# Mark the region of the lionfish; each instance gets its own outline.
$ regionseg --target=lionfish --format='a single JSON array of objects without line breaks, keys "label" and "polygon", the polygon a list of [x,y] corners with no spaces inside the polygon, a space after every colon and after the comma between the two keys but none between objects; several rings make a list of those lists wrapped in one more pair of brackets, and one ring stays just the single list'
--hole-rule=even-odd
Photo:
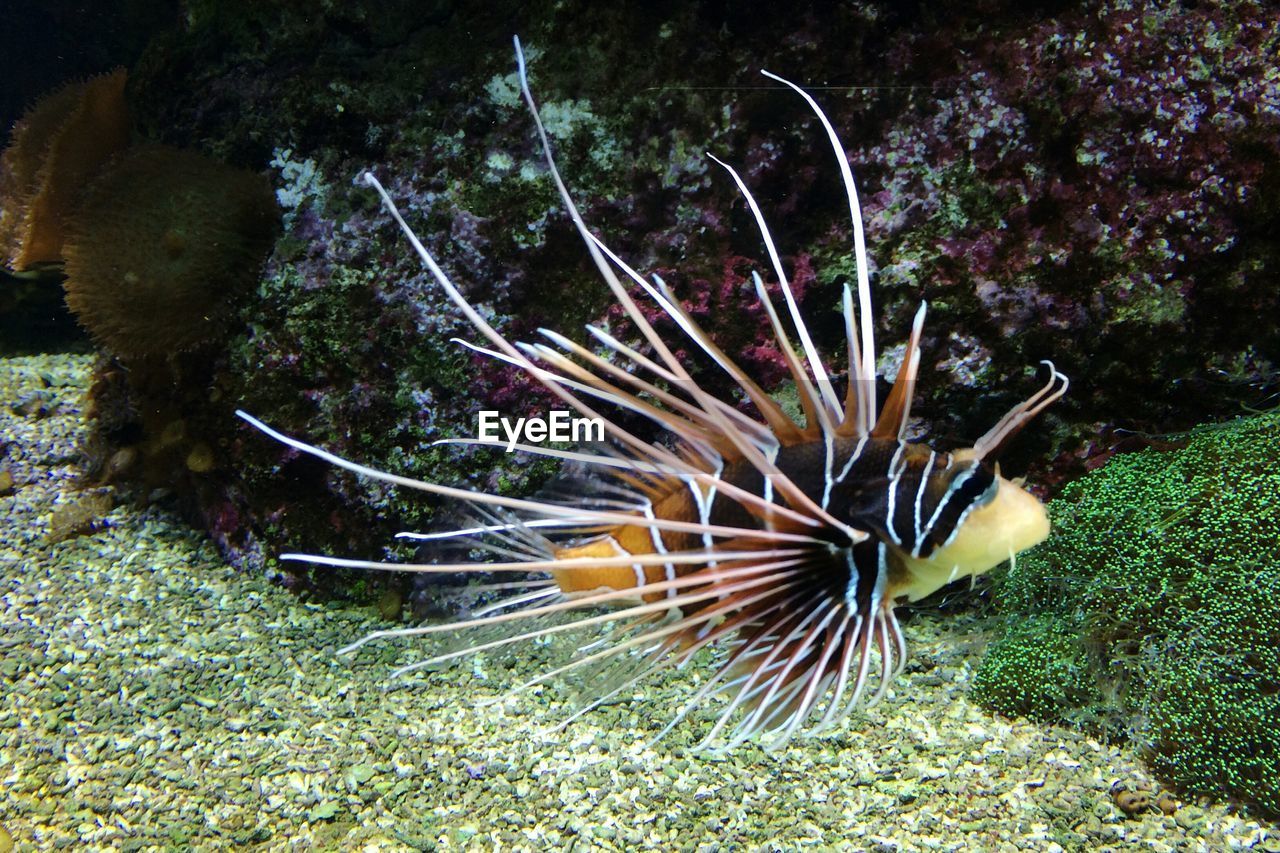
[{"label": "lionfish", "polygon": [[[490,346],[457,341],[486,356],[519,368],[582,416],[601,419],[611,440],[583,451],[519,444],[520,451],[572,460],[598,471],[596,493],[572,502],[508,497],[426,482],[368,468],[274,430],[242,411],[236,414],[274,439],[360,475],[466,502],[479,518],[471,527],[440,533],[400,535],[426,539],[455,539],[506,559],[489,563],[399,564],[285,553],[280,558],[330,566],[438,573],[538,573],[520,592],[455,623],[376,631],[341,651],[350,652],[369,641],[515,623],[497,639],[480,641],[400,668],[399,674],[516,642],[545,638],[571,628],[610,626],[605,640],[578,649],[571,661],[518,686],[514,693],[576,668],[639,660],[595,694],[575,718],[659,670],[682,666],[707,646],[721,652],[715,671],[661,733],[665,733],[715,691],[730,697],[701,746],[727,749],[752,737],[776,747],[802,728],[819,732],[843,720],[864,697],[874,705],[904,666],[907,647],[893,608],[900,600],[916,601],[959,579],[979,575],[1044,539],[1050,526],[1044,505],[989,464],[1000,446],[1067,390],[1068,380],[1048,362],[1049,382],[1007,414],[971,447],[944,453],[904,438],[919,367],[925,304],[915,314],[902,364],[882,406],[878,408],[868,267],[858,198],[847,156],[827,116],[808,92],[775,74],[761,72],[797,93],[817,116],[836,155],[849,203],[857,277],[856,296],[846,283],[842,306],[848,345],[848,384],[842,399],[812,340],[759,206],[737,170],[709,154],[732,178],[755,219],[786,304],[789,329],[757,272],[751,277],[799,395],[804,424],[793,418],[702,330],[661,277],[643,277],[587,228],[562,178],[530,87],[518,37],[515,44],[519,81],[553,182],[600,275],[650,349],[644,353],[597,326],[586,328],[608,357],[546,328],[539,343],[511,343],[476,311],[420,241],[372,172],[363,174],[437,283]],[[703,389],[649,321],[624,283],[630,281],[736,384],[759,418]],[[639,413],[670,434],[667,443],[647,442],[593,408],[600,403]],[[451,439],[469,444],[502,445],[502,440]]]}]

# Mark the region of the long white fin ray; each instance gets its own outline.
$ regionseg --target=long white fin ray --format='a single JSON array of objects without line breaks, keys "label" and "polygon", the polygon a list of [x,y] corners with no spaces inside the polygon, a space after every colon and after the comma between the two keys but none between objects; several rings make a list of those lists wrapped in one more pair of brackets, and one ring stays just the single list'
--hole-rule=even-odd
[{"label": "long white fin ray", "polygon": [[871,307],[869,273],[863,223],[858,195],[848,158],[835,130],[825,113],[809,93],[799,86],[782,77],[762,69],[761,74],[789,87],[799,94],[813,110],[826,132],[834,152],[849,203],[850,216],[853,232],[854,256],[856,268],[861,326],[862,369],[857,379],[870,383],[869,402],[872,413],[875,409],[875,365],[876,361]]}]

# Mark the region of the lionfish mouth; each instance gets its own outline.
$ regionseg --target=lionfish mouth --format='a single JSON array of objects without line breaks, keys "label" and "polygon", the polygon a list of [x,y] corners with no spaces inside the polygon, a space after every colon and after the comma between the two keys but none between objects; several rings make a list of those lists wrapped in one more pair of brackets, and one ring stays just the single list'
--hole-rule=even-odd
[{"label": "lionfish mouth", "polygon": [[[544,638],[572,628],[613,625],[605,641],[578,650],[572,661],[514,688],[515,693],[574,669],[627,660],[626,675],[600,688],[580,715],[656,672],[684,664],[705,647],[720,652],[717,669],[659,736],[663,735],[716,690],[730,697],[700,747],[726,749],[753,737],[776,747],[801,730],[816,732],[842,721],[862,701],[877,702],[905,663],[906,645],[893,608],[900,598],[916,600],[958,578],[980,574],[1048,535],[1048,519],[1039,501],[987,467],[997,448],[1067,390],[1067,379],[1049,364],[1048,384],[1008,414],[970,448],[944,453],[904,439],[918,369],[925,305],[915,315],[902,366],[882,407],[877,404],[871,297],[861,215],[852,173],[834,129],[816,101],[797,85],[763,71],[801,96],[820,120],[837,158],[849,203],[858,284],[843,293],[849,380],[841,397],[808,331],[760,209],[738,172],[720,159],[755,218],[784,299],[785,315],[773,304],[760,276],[753,273],[755,288],[800,395],[804,424],[791,417],[698,326],[660,277],[644,278],[588,230],[558,172],[515,39],[520,84],[542,144],[551,179],[603,279],[649,346],[645,355],[597,327],[586,327],[608,358],[547,329],[537,344],[512,343],[485,321],[440,268],[373,174],[364,174],[435,280],[489,345],[464,345],[523,370],[580,415],[601,420],[610,440],[591,450],[566,450],[519,444],[519,450],[573,460],[602,472],[598,493],[569,502],[511,498],[417,480],[371,469],[276,431],[242,411],[238,416],[288,446],[367,477],[465,502],[480,520],[473,528],[415,535],[422,539],[456,539],[504,558],[499,563],[396,564],[287,553],[280,558],[330,566],[422,572],[540,573],[523,591],[455,623],[373,632],[342,652],[379,638],[412,636],[494,625],[509,626],[499,640],[482,641],[402,667],[400,674],[515,642]],[[633,283],[733,380],[760,418],[700,388],[623,284]],[[596,411],[600,404],[642,414],[670,434],[668,444],[649,443]],[[503,446],[502,440],[469,439],[464,443]]]}]

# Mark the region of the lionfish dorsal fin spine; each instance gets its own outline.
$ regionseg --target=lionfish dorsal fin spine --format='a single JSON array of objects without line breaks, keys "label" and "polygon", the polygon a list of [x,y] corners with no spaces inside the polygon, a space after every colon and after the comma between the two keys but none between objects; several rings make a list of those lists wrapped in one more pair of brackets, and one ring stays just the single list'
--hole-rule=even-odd
[{"label": "lionfish dorsal fin spine", "polygon": [[[526,64],[518,37],[514,39],[521,90],[532,115],[553,182],[592,258],[620,305],[676,377],[687,384],[686,389],[694,399],[720,427],[742,457],[766,477],[775,491],[787,501],[788,509],[765,500],[765,518],[780,515],[779,510],[790,509],[792,516],[801,516],[806,526],[828,525],[852,539],[859,534],[845,522],[829,514],[777,467],[748,436],[742,434],[722,412],[723,404],[696,384],[637,306],[608,262],[613,261],[646,291],[650,290],[648,282],[614,253],[605,256],[602,242],[595,238],[587,228],[555,164],[550,141],[529,85]],[[758,214],[758,207],[735,171],[722,163],[738,183],[754,212]],[[828,432],[834,431],[821,401],[816,401],[814,414],[827,419]],[[744,492],[750,505],[761,506],[760,496]],[[803,390],[801,397],[813,393],[806,382],[797,382]],[[789,349],[786,335],[779,333],[779,343]],[[696,475],[702,479],[715,479],[700,470]],[[788,358],[792,364],[799,363],[792,350]],[[793,367],[792,372],[804,377],[804,370]],[[814,372],[825,376],[819,363]],[[821,421],[811,416],[810,427]]]},{"label": "lionfish dorsal fin spine", "polygon": [[[761,210],[753,195],[737,171],[713,155],[708,154],[709,158],[729,172],[752,213],[765,246],[785,300],[822,398],[830,412],[838,414],[840,410],[838,400],[812,339],[802,318],[775,244]],[[779,343],[787,342],[787,336],[771,310],[771,317]],[[798,383],[808,374],[793,367],[792,372]],[[763,290],[758,281],[758,273],[752,272],[757,281],[757,291]],[[762,302],[768,302],[767,297],[761,296]]]},{"label": "lionfish dorsal fin spine", "polygon": [[862,437],[870,434],[873,402],[868,396],[868,387],[874,394],[874,377],[868,382],[861,375],[862,363],[851,289],[846,282],[842,294],[842,309],[848,346],[848,384],[842,421],[837,428],[837,436],[842,437]]},{"label": "lionfish dorsal fin spine", "polygon": [[[714,419],[724,435],[734,446],[739,454],[769,478],[795,509],[820,523],[830,523],[843,530],[846,526],[826,513],[771,462],[752,441],[750,436],[745,435],[735,427],[732,420],[723,414],[724,404],[698,386],[663,343],[659,352],[665,362],[671,356],[674,376],[708,415]],[[579,230],[595,257],[600,257],[602,264],[606,256],[644,289],[648,292],[652,287],[646,280],[586,229],[584,224]],[[572,206],[572,201],[554,166],[554,159],[528,87],[527,77],[522,72],[521,79],[527,101],[531,107],[543,141],[545,158],[566,204]],[[637,326],[654,331],[652,327],[609,268],[606,276],[620,301]],[[576,224],[582,220],[574,207],[570,210]]]},{"label": "lionfish dorsal fin spine", "polygon": [[[756,406],[776,438],[784,444],[798,443],[804,440],[803,432],[770,396],[712,341],[710,337],[688,314],[661,279],[657,278],[659,303],[694,342],[733,378]],[[592,234],[593,240],[605,254],[647,290],[650,284]],[[610,346],[641,364],[651,365],[650,360],[614,340]],[[604,332],[596,335],[603,338]]]},{"label": "lionfish dorsal fin spine", "polygon": [[[561,371],[559,381],[564,381],[565,376],[572,377],[569,381],[572,387],[582,392],[597,396],[620,407],[632,410],[654,421],[689,443],[708,443],[718,447],[725,444],[702,411],[690,407],[682,414],[663,409],[612,383],[561,353],[545,345],[520,345],[531,354]],[[665,394],[667,404],[678,408],[684,402]],[[624,375],[641,384],[647,384],[635,377],[620,371]],[[652,391],[660,393],[659,389],[648,386]]]},{"label": "lionfish dorsal fin spine", "polygon": [[849,206],[857,280],[860,326],[861,369],[855,374],[860,382],[866,382],[867,405],[864,409],[868,430],[876,408],[875,377],[875,351],[870,292],[869,273],[863,223],[857,191],[848,157],[830,121],[815,99],[800,86],[778,75],[762,69],[763,75],[789,87],[803,98],[818,118],[826,133],[837,161]]},{"label": "lionfish dorsal fin spine", "polygon": [[752,271],[752,279],[758,298],[770,321],[780,350],[796,385],[798,396],[806,422],[804,436],[806,440],[813,440],[821,433],[829,434],[835,430],[822,401],[814,391],[813,384],[798,357],[788,338],[761,278],[757,272]]},{"label": "lionfish dorsal fin spine", "polygon": [[902,364],[879,417],[871,433],[873,437],[900,439],[904,436],[909,417],[920,360],[919,342],[922,333],[927,304],[922,302],[915,316]]},{"label": "lionfish dorsal fin spine", "polygon": [[[575,355],[598,370],[614,376],[658,400],[670,409],[692,422],[709,429],[712,425],[705,412],[692,404],[601,357],[573,341],[549,329],[540,329],[539,332],[565,350]],[[730,444],[715,435],[709,435],[704,429],[703,436],[707,443],[713,445],[721,456],[732,449]],[[760,426],[743,415],[737,423],[747,429]],[[601,330],[588,326],[588,331],[611,341],[615,340]],[[573,364],[561,354],[553,352],[556,362],[566,361]]]},{"label": "lionfish dorsal fin spine", "polygon": [[784,445],[798,443],[803,440],[803,432],[774,399],[747,375],[745,371],[723,352],[678,302],[664,281],[655,275],[658,286],[674,310],[672,315],[694,342],[733,378],[762,415],[776,440]]},{"label": "lionfish dorsal fin spine", "polygon": [[[741,434],[716,406],[713,398],[699,388],[640,310],[621,283],[608,261],[612,261],[648,291],[649,284],[610,250],[607,261],[603,242],[594,237],[586,226],[556,166],[550,143],[529,84],[525,60],[518,37],[514,37],[519,79],[523,96],[532,114],[550,174],[560,196],[593,261],[624,311],[675,376],[679,380],[740,453],[770,477],[776,477],[777,487],[799,513],[809,516],[808,522],[821,521],[839,522],[828,516],[809,498],[762,455],[747,436]],[[749,496],[749,500],[758,501],[758,496]],[[698,472],[705,479],[709,477],[704,472]]]},{"label": "lionfish dorsal fin spine", "polygon": [[629,318],[674,374],[685,381],[689,378],[686,371],[663,341],[660,335],[647,320],[626,290],[601,251],[597,241],[587,227],[561,176],[552,154],[550,142],[529,84],[525,59],[518,36],[513,37],[517,58],[518,74],[523,96],[533,118],[549,172],[560,196],[596,267]]},{"label": "lionfish dorsal fin spine", "polygon": [[[568,389],[603,400],[617,407],[632,410],[661,424],[686,441],[714,440],[716,433],[702,429],[696,424],[658,408],[591,373],[554,350],[524,343],[517,343],[515,347],[527,357],[522,361],[500,352],[460,339],[452,339],[463,346],[497,361],[505,362],[524,370],[548,387],[554,386],[562,390]],[[555,373],[533,363],[532,358],[540,359],[564,371],[567,375]]]},{"label": "lionfish dorsal fin spine", "polygon": [[[724,434],[746,460],[767,476],[774,488],[800,513],[809,516],[808,521],[829,524],[851,536],[856,534],[848,525],[829,515],[777,468],[752,442],[749,437],[741,434],[721,412],[717,401],[696,385],[638,308],[605,259],[603,243],[594,237],[586,227],[555,165],[549,140],[530,89],[523,55],[517,37],[515,41],[519,75],[523,95],[532,113],[551,177],[593,259],[619,303],[678,379],[688,382],[688,391],[711,417],[719,422]],[[649,291],[648,282],[610,251],[609,258],[645,289]],[[828,415],[820,401],[809,414],[810,422],[821,424],[820,418]],[[758,208],[735,172],[730,169],[757,214]],[[801,382],[802,400],[810,392],[806,382]],[[815,370],[821,376],[825,376],[819,363]],[[803,372],[792,366],[793,373],[803,376]],[[792,351],[790,360],[793,365],[798,363]],[[786,334],[779,334],[780,342],[785,342]],[[828,432],[833,430],[827,417]]]},{"label": "lionfish dorsal fin spine", "polygon": [[[552,153],[550,141],[529,85],[526,62],[519,39],[517,35],[513,39],[517,61],[518,75],[523,96],[533,118],[549,172],[557,191],[599,272],[625,312],[677,379],[687,383],[694,396],[713,419],[721,421],[719,425],[731,442],[740,447],[747,439],[739,437],[732,424],[726,423],[701,399],[707,396],[697,386],[632,299],[610,265],[609,260],[614,261],[634,279],[638,279],[644,284],[643,279],[610,251],[608,261],[603,253],[604,244],[593,236],[587,227],[560,174]],[[671,455],[657,448],[644,451],[649,455],[656,451],[660,454]],[[606,421],[606,429],[613,426]]]},{"label": "lionfish dorsal fin spine", "polygon": [[[632,448],[642,457],[661,463],[680,465],[678,460],[665,449],[649,445],[602,416],[589,406],[557,383],[544,378],[546,371],[541,370],[491,326],[475,309],[455,286],[405,220],[384,187],[371,172],[365,171],[365,183],[375,189],[384,205],[432,276],[472,325],[494,344],[503,355],[497,357],[509,360],[539,379],[550,391],[586,417],[600,418],[608,432],[620,441]],[[430,491],[437,485],[414,481],[403,485]],[[309,453],[328,459],[333,455],[305,445]],[[387,479],[392,476],[358,466],[371,476]],[[349,468],[355,464],[332,456],[332,461]],[[488,352],[492,351],[462,342],[466,345]],[[261,430],[266,426],[250,420]]]}]

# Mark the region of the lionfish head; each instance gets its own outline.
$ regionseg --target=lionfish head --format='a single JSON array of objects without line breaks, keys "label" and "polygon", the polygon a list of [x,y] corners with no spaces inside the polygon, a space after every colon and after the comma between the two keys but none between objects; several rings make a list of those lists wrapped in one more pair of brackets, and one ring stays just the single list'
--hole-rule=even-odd
[{"label": "lionfish head", "polygon": [[899,554],[902,575],[896,592],[911,601],[917,601],[962,578],[980,576],[1044,540],[1050,531],[1050,522],[1045,505],[1017,483],[991,471],[986,465],[979,463],[976,468],[935,474],[926,486],[926,492],[948,496],[958,505],[952,517],[942,520],[947,511],[934,508],[943,530],[931,531],[934,536]]},{"label": "lionfish head", "polygon": [[[441,289],[488,343],[464,345],[490,358],[518,367],[578,414],[601,421],[609,440],[581,451],[519,443],[519,451],[570,460],[607,474],[600,489],[561,500],[514,498],[408,478],[366,467],[275,431],[243,412],[241,417],[284,444],[370,478],[464,502],[477,519],[469,528],[408,535],[425,540],[456,540],[498,556],[498,562],[395,564],[292,553],[280,558],[332,566],[441,573],[513,573],[526,588],[457,623],[378,631],[343,652],[380,637],[451,633],[480,626],[505,626],[508,634],[428,657],[399,671],[415,670],[520,641],[539,640],[571,628],[608,630],[605,639],[581,647],[572,661],[515,687],[517,693],[564,673],[627,660],[624,677],[601,680],[584,711],[612,698],[653,672],[683,666],[704,648],[717,650],[717,666],[663,733],[715,691],[731,697],[702,743],[706,747],[731,730],[724,748],[757,736],[776,746],[802,728],[819,731],[843,720],[862,699],[879,700],[905,662],[906,644],[894,613],[895,601],[921,598],[953,580],[982,573],[1045,537],[1049,521],[1040,501],[988,465],[999,447],[1066,390],[1068,380],[1049,365],[1050,381],[965,451],[942,453],[905,439],[920,355],[925,306],[915,316],[902,366],[884,403],[878,406],[869,273],[857,194],[845,152],[821,107],[801,87],[764,72],[801,96],[819,120],[834,150],[849,204],[857,282],[842,294],[850,379],[840,394],[812,340],[759,207],[740,175],[719,159],[755,218],[786,308],[775,305],[758,273],[752,279],[800,396],[803,419],[793,418],[704,331],[660,278],[641,275],[587,228],[561,178],[530,88],[518,39],[516,49],[521,88],[542,144],[548,172],[600,275],[645,342],[637,349],[600,328],[587,327],[596,349],[548,329],[538,344],[513,343],[486,321],[437,263],[372,174],[365,175]],[[697,385],[677,349],[699,351],[728,375],[756,414]],[[599,413],[619,410],[644,416],[669,433],[668,442],[651,442]],[[649,320],[654,305],[674,323],[679,340],[665,340]],[[448,441],[494,447],[505,442],[480,438]]]}]

